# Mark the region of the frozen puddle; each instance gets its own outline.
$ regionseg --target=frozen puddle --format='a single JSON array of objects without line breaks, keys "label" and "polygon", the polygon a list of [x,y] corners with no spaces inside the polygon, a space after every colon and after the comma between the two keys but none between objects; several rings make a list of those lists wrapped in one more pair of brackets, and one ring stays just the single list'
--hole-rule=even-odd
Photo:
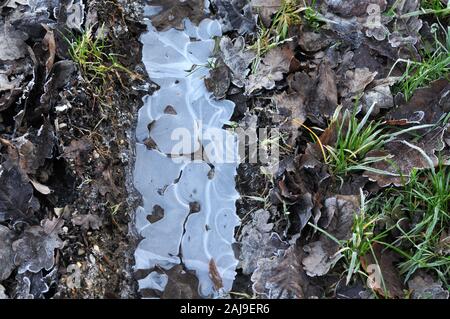
[{"label": "frozen puddle", "polygon": [[[134,180],[135,186],[143,196],[143,206],[136,211],[136,229],[143,238],[135,252],[135,270],[153,270],[147,277],[139,281],[139,288],[163,291],[169,279],[164,271],[181,264],[187,270],[193,270],[199,280],[198,292],[205,297],[218,296],[218,292],[230,291],[234,279],[237,262],[232,248],[235,228],[240,222],[235,211],[235,202],[238,197],[235,187],[235,178],[237,166],[237,137],[221,128],[230,120],[235,104],[228,100],[215,101],[205,87],[204,79],[209,70],[206,66],[215,46],[214,36],[221,36],[221,27],[217,21],[206,19],[197,27],[186,21],[184,31],[172,29],[160,33],[149,24],[147,33],[142,36],[144,64],[151,79],[161,87],[158,91],[144,99],[144,105],[139,112]],[[223,288],[211,279],[210,268],[214,263],[222,280]]]}]

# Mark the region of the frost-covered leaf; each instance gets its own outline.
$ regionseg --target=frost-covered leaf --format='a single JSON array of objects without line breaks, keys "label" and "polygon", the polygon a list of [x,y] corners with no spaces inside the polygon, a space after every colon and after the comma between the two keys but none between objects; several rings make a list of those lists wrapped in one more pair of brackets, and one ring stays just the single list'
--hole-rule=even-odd
[{"label": "frost-covered leaf", "polygon": [[82,25],[84,21],[84,17],[85,7],[83,0],[72,0],[70,1],[66,1],[62,2],[60,8],[58,18],[58,22],[65,24],[67,28],[72,29],[81,30]]},{"label": "frost-covered leaf", "polygon": [[200,298],[198,291],[198,286],[199,284],[198,279],[192,271],[185,271],[181,265],[177,265],[168,270],[158,269],[150,273],[147,277],[139,281],[140,291],[144,298],[154,298],[156,297],[164,299],[196,299]]},{"label": "frost-covered leaf", "polygon": [[54,266],[54,257],[55,249],[62,248],[63,243],[58,234],[62,225],[60,220],[46,220],[41,224],[44,226],[32,226],[26,229],[19,239],[13,242],[12,247],[15,254],[14,261],[19,268],[18,272],[21,273],[28,271],[36,273],[42,270],[42,269],[49,270]]},{"label": "frost-covered leaf", "polygon": [[304,248],[304,250],[307,255],[303,260],[303,265],[304,269],[308,275],[312,277],[317,276],[322,276],[328,273],[336,259],[334,255],[336,251],[336,246],[332,245],[328,246],[325,242],[319,240],[308,244]]},{"label": "frost-covered leaf", "polygon": [[22,95],[26,85],[29,83],[30,78],[33,78],[33,66],[31,63],[29,58],[12,61],[5,61],[0,64],[0,112],[8,108],[16,102],[18,98]]},{"label": "frost-covered leaf", "polygon": [[[0,225],[0,282],[8,278],[15,267],[14,262],[14,255],[12,249],[12,244],[14,233],[7,227]],[[0,293],[1,295],[1,290]]]},{"label": "frost-covered leaf", "polygon": [[[325,200],[324,209],[322,209],[322,217],[319,221],[319,226],[332,236],[338,240],[346,240],[350,238],[351,234],[351,230],[355,215],[359,213],[359,201],[358,196],[352,195],[337,195]],[[308,254],[303,259],[303,265],[306,272],[309,276],[322,276],[329,272],[331,267],[341,256],[336,254],[339,249],[339,245],[325,234],[320,234],[319,240],[305,245],[302,249]]]},{"label": "frost-covered leaf", "polygon": [[252,287],[254,294],[261,295],[265,298],[274,299],[307,298],[318,295],[317,289],[311,285],[307,276],[302,267],[301,262],[303,254],[295,244],[275,257],[259,259],[257,268],[251,277],[253,283]]},{"label": "frost-covered leaf", "polygon": [[1,5],[0,3],[0,8],[5,7],[13,8],[17,8],[19,4],[20,5],[27,5],[29,4],[29,0],[5,0],[7,1],[2,1]]},{"label": "frost-covered leaf", "polygon": [[[311,88],[307,95],[307,99],[306,101],[308,118],[312,121],[319,124],[324,123],[334,114],[338,103],[338,98],[336,82],[336,75],[328,62],[323,62],[319,67],[318,73],[316,78],[312,79]],[[307,80],[307,76],[305,75],[301,77]],[[307,87],[308,87],[308,84],[302,84]]]},{"label": "frost-covered leaf", "polygon": [[247,95],[264,88],[271,91],[275,86],[275,82],[283,79],[283,74],[288,72],[290,67],[291,62],[294,57],[293,52],[288,47],[284,46],[285,47],[278,47],[269,51],[258,65],[255,73],[250,75],[245,82],[245,91]]},{"label": "frost-covered leaf", "polygon": [[449,299],[449,291],[443,288],[442,283],[433,279],[434,278],[424,272],[416,274],[413,278],[408,281],[408,286],[410,291],[412,291],[412,299]]},{"label": "frost-covered leaf", "polygon": [[251,222],[247,224],[242,228],[240,261],[242,270],[244,274],[250,274],[254,272],[257,266],[258,260],[265,258],[269,258],[277,254],[278,250],[284,250],[287,248],[286,243],[282,241],[278,235],[272,231],[274,224],[269,223],[270,213],[265,210],[259,210],[251,214]]},{"label": "frost-covered leaf", "polygon": [[213,0],[214,3],[217,8],[218,14],[221,19],[223,26],[223,31],[226,32],[230,31],[235,30],[242,35],[248,33],[252,33],[256,26],[256,15],[254,15],[250,4],[247,0]]},{"label": "frost-covered leaf", "polygon": [[44,123],[38,130],[31,128],[27,134],[13,140],[16,149],[11,149],[9,152],[11,158],[18,160],[21,169],[28,174],[35,174],[38,169],[44,164],[45,160],[51,158],[53,154],[53,149],[55,142],[55,138],[53,130],[50,124]]},{"label": "frost-covered leaf", "polygon": [[364,172],[364,176],[369,177],[372,181],[376,181],[380,187],[385,187],[391,185],[400,186],[409,181],[409,176],[413,169],[423,169],[436,167],[438,164],[438,158],[434,153],[443,149],[444,145],[443,136],[445,129],[441,128],[437,128],[422,136],[421,140],[415,141],[400,139],[392,141],[386,144],[383,150],[369,152],[366,156],[390,156],[387,160],[380,161],[371,165],[374,168],[385,173],[378,173],[371,171]]},{"label": "frost-covered leaf", "polygon": [[393,31],[389,36],[389,42],[392,46],[396,48],[409,45],[413,46],[419,41],[420,37],[419,31],[422,27],[423,23],[419,16],[415,15],[410,17],[405,16],[406,14],[419,11],[420,9],[420,0],[401,0],[397,1],[394,10],[397,16],[393,23]]},{"label": "frost-covered leaf", "polygon": [[246,50],[245,38],[241,37],[237,37],[236,39],[232,40],[227,36],[223,36],[220,41],[221,56],[225,64],[231,70],[232,80],[233,84],[239,87],[243,87],[245,84],[245,80],[248,75],[250,71],[249,66],[255,55],[253,51]]},{"label": "frost-covered leaf", "polygon": [[33,195],[33,188],[25,176],[21,172],[18,167],[9,163],[0,165],[0,221],[11,221],[15,223],[19,221],[25,221],[31,219],[35,211],[39,209],[39,203]]},{"label": "frost-covered leaf", "polygon": [[347,88],[341,93],[344,96],[359,96],[371,82],[376,78],[377,72],[372,72],[367,68],[357,68],[354,70],[348,70],[345,75],[345,80]]},{"label": "frost-covered leaf", "polygon": [[35,273],[30,272],[20,273],[17,274],[15,280],[16,278],[17,285],[15,288],[15,299],[39,299],[43,298],[44,293],[48,292],[50,286],[46,282],[43,276],[41,271]]},{"label": "frost-covered leaf", "polygon": [[78,215],[72,218],[71,222],[72,221],[73,225],[77,226],[81,226],[81,229],[86,230],[92,229],[93,230],[99,230],[102,225],[102,220],[99,216],[91,214],[87,214],[85,215]]},{"label": "frost-covered leaf", "polygon": [[304,100],[300,94],[293,93],[289,94],[283,91],[283,93],[275,95],[272,98],[278,110],[278,115],[285,120],[281,123],[281,127],[284,127],[290,130],[296,130],[301,127],[301,123],[302,125],[306,119],[306,111],[305,107]]},{"label": "frost-covered leaf", "polygon": [[386,116],[387,121],[401,121],[407,123],[434,124],[446,113],[450,112],[450,82],[444,78],[431,83],[429,87],[421,88],[417,89],[414,94],[408,102],[402,101],[396,101],[400,106],[390,112]]},{"label": "frost-covered leaf", "polygon": [[5,292],[5,288],[0,284],[0,300],[9,299]]},{"label": "frost-covered leaf", "polygon": [[11,30],[10,27],[6,27],[0,23],[0,61],[10,61],[19,59],[25,57],[27,50],[27,46],[25,42],[27,36],[22,32],[15,30]]},{"label": "frost-covered leaf", "polygon": [[372,115],[377,115],[381,109],[389,109],[394,107],[394,100],[393,96],[391,92],[390,86],[394,84],[395,79],[391,78],[387,78],[387,79],[379,81],[375,80],[373,83],[374,87],[365,91],[361,99],[362,106],[365,114],[369,110],[372,105],[375,104],[375,106],[372,112]]},{"label": "frost-covered leaf", "polygon": [[156,27],[159,30],[167,29],[171,27],[179,29],[183,29],[184,26],[183,19],[188,18],[196,24],[204,17],[204,0],[152,0],[148,3],[152,6],[156,6],[161,8],[155,14],[151,16],[152,25]]},{"label": "frost-covered leaf", "polygon": [[261,19],[266,26],[267,27],[269,27],[271,22],[271,18],[274,13],[279,9],[282,3],[282,0],[250,0],[250,3],[254,12],[258,14]]}]

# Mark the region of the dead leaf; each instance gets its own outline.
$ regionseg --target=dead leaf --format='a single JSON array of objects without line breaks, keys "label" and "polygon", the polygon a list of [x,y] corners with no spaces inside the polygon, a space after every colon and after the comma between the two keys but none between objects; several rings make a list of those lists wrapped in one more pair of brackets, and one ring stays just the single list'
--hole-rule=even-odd
[{"label": "dead leaf", "polygon": [[205,85],[208,91],[213,93],[213,96],[217,99],[221,99],[225,97],[227,93],[229,87],[231,83],[230,72],[228,68],[220,58],[216,66],[209,71],[209,76],[204,79]]},{"label": "dead leaf", "polygon": [[[355,215],[360,213],[360,208],[359,197],[355,195],[336,195],[325,200],[324,206],[321,210],[320,217],[316,217],[321,228],[338,240],[346,240],[350,239]],[[331,268],[331,266],[342,256],[336,254],[340,248],[338,243],[337,243],[324,234],[320,234],[319,240],[305,245],[303,249],[308,255],[303,258],[303,265],[307,274],[312,277],[325,275]]]},{"label": "dead leaf", "polygon": [[293,245],[283,252],[280,252],[277,256],[270,258],[263,258],[258,261],[258,266],[251,278],[253,283],[252,288],[254,293],[270,299],[290,299],[294,298],[299,299],[314,297],[319,295],[319,290],[310,283],[308,278],[301,265],[303,255],[301,249],[295,245]]},{"label": "dead leaf", "polygon": [[245,38],[241,37],[238,37],[232,40],[227,36],[223,36],[220,41],[220,54],[225,64],[231,71],[232,83],[238,87],[243,87],[245,84],[245,80],[250,71],[249,66],[255,55],[253,51],[246,50]]},{"label": "dead leaf", "polygon": [[204,16],[204,0],[187,0],[183,1],[179,0],[152,0],[151,5],[156,6],[162,9],[151,17],[152,25],[156,27],[160,31],[171,27],[182,30],[184,27],[183,19],[188,18],[192,23],[198,24]]},{"label": "dead leaf", "polygon": [[384,248],[378,244],[374,244],[372,248],[375,256],[373,256],[371,252],[361,258],[361,262],[364,269],[369,276],[369,280],[368,281],[369,287],[379,294],[387,298],[403,298],[404,296],[403,287],[400,275],[395,265],[399,258],[397,254],[390,250]]},{"label": "dead leaf", "polygon": [[321,32],[314,32],[309,30],[303,25],[302,25],[299,32],[298,39],[298,43],[303,52],[312,53],[317,52],[324,49],[329,46],[333,41],[330,39]]},{"label": "dead leaf", "polygon": [[260,18],[263,22],[266,27],[270,27],[272,15],[279,9],[282,3],[282,0],[250,0],[250,4],[254,11],[254,12],[258,14]]},{"label": "dead leaf", "polygon": [[46,232],[51,230],[47,221],[43,221],[44,228],[40,226],[32,226],[26,229],[19,239],[18,239],[12,243],[12,248],[15,254],[14,260],[15,264],[19,267],[18,272],[21,273],[28,271],[35,273],[39,272],[42,269],[49,270],[53,267],[55,262],[54,253],[55,249],[59,249],[63,247],[63,243],[58,235],[60,228],[55,228],[49,233]]},{"label": "dead leaf", "polygon": [[424,272],[420,272],[413,277],[413,278],[408,281],[408,286],[412,294],[412,299],[449,299],[449,291],[443,288],[442,283],[433,279],[434,278]]},{"label": "dead leaf", "polygon": [[31,128],[27,134],[13,140],[13,143],[16,149],[9,149],[8,151],[11,159],[18,161],[20,167],[25,173],[35,175],[37,171],[44,164],[46,159],[52,158],[55,141],[55,137],[52,126],[47,121],[38,130]]},{"label": "dead leaf", "polygon": [[327,120],[332,117],[338,104],[338,98],[335,73],[327,62],[323,62],[319,67],[318,77],[317,77],[314,88],[309,93],[307,101],[306,100],[308,118],[315,123],[320,124],[325,124]]},{"label": "dead leaf", "polygon": [[77,226],[81,226],[81,229],[86,231],[90,229],[95,230],[99,230],[102,225],[102,220],[99,216],[91,214],[88,214],[84,215],[80,215],[76,216],[71,219],[73,225]]},{"label": "dead leaf", "polygon": [[45,65],[46,67],[46,73],[47,77],[49,75],[52,68],[55,60],[56,50],[56,44],[54,35],[53,30],[50,29],[47,25],[43,25],[43,26],[47,32],[43,39],[42,44],[44,50],[48,52],[48,57]]},{"label": "dead leaf", "polygon": [[245,94],[249,95],[254,92],[264,88],[271,91],[275,86],[275,82],[283,79],[283,74],[288,72],[290,68],[291,62],[294,57],[292,50],[286,46],[278,47],[269,51],[261,61],[255,73],[250,75],[246,81],[245,86]]},{"label": "dead leaf", "polygon": [[374,80],[378,72],[372,72],[367,68],[357,68],[354,70],[348,70],[345,75],[345,80],[347,88],[341,92],[342,95],[348,97],[358,96],[362,94],[367,86]]},{"label": "dead leaf", "polygon": [[429,87],[417,89],[414,94],[408,102],[400,101],[401,105],[387,114],[386,117],[387,120],[406,121],[409,123],[434,124],[441,118],[443,114],[450,112],[449,96],[450,92],[450,82],[444,79],[440,79],[431,83]]},{"label": "dead leaf", "polygon": [[304,246],[303,249],[307,256],[303,258],[302,265],[308,276],[313,277],[318,276],[322,276],[328,273],[331,268],[340,256],[335,256],[338,246],[333,244],[329,245],[321,240],[312,242]]},{"label": "dead leaf", "polygon": [[24,58],[27,53],[27,46],[25,42],[27,38],[26,34],[20,31],[12,30],[10,26],[6,26],[2,23],[0,23],[0,61],[11,61],[19,59]]},{"label": "dead leaf", "polygon": [[164,272],[168,277],[168,281],[163,293],[161,297],[163,299],[199,299],[200,297],[198,293],[198,280],[194,273],[189,271],[185,271],[181,265],[176,265],[169,270]]},{"label": "dead leaf", "polygon": [[366,156],[392,156],[388,160],[376,162],[371,167],[387,172],[388,173],[382,174],[366,171],[363,175],[376,182],[381,187],[385,187],[391,185],[400,186],[409,182],[409,176],[413,169],[423,169],[436,167],[438,164],[438,158],[434,153],[443,149],[444,145],[443,136],[445,129],[441,128],[436,128],[422,137],[419,141],[415,142],[401,139],[392,141],[386,144],[383,150],[369,152]]},{"label": "dead leaf", "polygon": [[416,12],[420,9],[420,0],[399,0],[394,8],[393,7],[395,13],[398,18],[394,22],[394,31],[389,35],[388,39],[391,46],[395,48],[407,46],[411,47],[415,45],[419,40],[420,36],[419,32],[423,25],[423,23],[419,16],[415,15],[410,17],[405,17],[403,16],[409,13]]},{"label": "dead leaf", "polygon": [[265,210],[258,210],[251,214],[251,222],[244,225],[242,231],[240,238],[241,247],[240,254],[240,265],[244,274],[250,274],[254,272],[257,267],[258,260],[275,256],[279,250],[285,250],[288,244],[282,241],[278,234],[274,233],[272,230],[274,225],[269,223],[270,213]]},{"label": "dead leaf", "polygon": [[288,94],[285,92],[273,96],[272,99],[277,107],[278,111],[277,115],[281,118],[285,119],[281,124],[281,128],[286,128],[292,131],[298,130],[305,121],[306,119],[306,112],[304,102],[301,95],[297,93]]},{"label": "dead leaf", "polygon": [[20,221],[26,221],[32,219],[35,211],[39,209],[39,202],[33,195],[33,189],[28,180],[20,171],[17,166],[3,163],[0,167],[0,222],[10,221],[14,224]]},{"label": "dead leaf", "polygon": [[215,290],[218,291],[223,288],[223,282],[219,272],[216,265],[214,261],[214,259],[210,259],[209,264],[209,274],[210,278],[214,285]]},{"label": "dead leaf", "polygon": [[14,232],[10,231],[8,227],[0,225],[0,244],[1,242],[0,249],[0,282],[8,278],[12,272],[15,268],[14,259],[14,255],[12,249],[12,244],[14,236]]},{"label": "dead leaf", "polygon": [[256,26],[256,15],[253,14],[250,3],[244,0],[213,0],[216,7],[218,15],[221,19],[221,24],[222,22],[224,32],[235,30],[241,35],[253,32]]}]

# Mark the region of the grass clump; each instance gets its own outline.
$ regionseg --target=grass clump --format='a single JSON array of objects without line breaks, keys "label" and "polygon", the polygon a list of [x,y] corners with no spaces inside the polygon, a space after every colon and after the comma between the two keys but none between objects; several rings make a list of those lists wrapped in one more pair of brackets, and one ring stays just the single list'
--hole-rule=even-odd
[{"label": "grass clump", "polygon": [[341,108],[337,109],[331,124],[335,126],[337,136],[334,145],[322,145],[326,152],[325,163],[328,164],[332,173],[343,182],[342,176],[354,171],[368,171],[377,174],[391,175],[393,173],[373,168],[371,164],[385,160],[389,160],[390,156],[369,156],[369,152],[382,149],[385,144],[393,140],[400,135],[413,131],[431,127],[434,125],[420,125],[414,126],[398,131],[389,130],[382,122],[378,122],[373,120],[369,121],[369,118],[375,106],[375,102],[369,109],[361,120],[358,119],[355,111],[351,113],[346,109],[342,117],[340,116]]},{"label": "grass clump", "polygon": [[450,32],[443,29],[443,32],[445,36],[445,43],[440,42],[437,35],[437,25],[435,24],[432,28],[434,36],[434,48],[422,50],[421,54],[422,58],[421,61],[415,61],[402,59],[398,59],[391,70],[392,71],[398,63],[406,63],[406,68],[397,85],[397,89],[404,94],[406,100],[410,100],[416,89],[426,86],[432,82],[441,78],[446,78],[450,80]]},{"label": "grass clump", "polygon": [[119,72],[124,72],[134,76],[133,72],[132,72],[118,62],[116,54],[110,53],[107,52],[109,47],[106,43],[106,38],[102,27],[100,27],[97,36],[93,32],[93,28],[89,27],[73,40],[66,39],[69,44],[69,54],[72,60],[77,63],[84,78],[89,84],[93,84],[97,92],[95,93],[101,93],[104,87],[115,75],[122,84]]},{"label": "grass clump", "polygon": [[[410,181],[402,190],[392,189],[387,193],[393,198],[387,202],[397,199],[396,211],[404,212],[404,216],[398,219],[395,225],[400,235],[391,245],[406,259],[399,266],[401,273],[405,275],[406,281],[419,269],[435,272],[438,277],[448,286],[450,285],[450,215],[449,211],[450,205],[450,169],[442,166],[437,172],[432,170],[424,172],[414,171],[411,175]],[[391,216],[394,220],[397,216]]]},{"label": "grass clump", "polygon": [[381,122],[368,121],[370,115],[373,110],[374,104],[366,114],[362,120],[357,119],[355,112],[351,113],[348,110],[344,112],[342,119],[336,120],[337,138],[334,146],[324,145],[328,155],[326,161],[335,175],[341,176],[355,170],[371,170],[369,164],[386,159],[383,157],[366,157],[368,152],[379,149],[385,144],[386,138],[382,134],[383,130]]}]

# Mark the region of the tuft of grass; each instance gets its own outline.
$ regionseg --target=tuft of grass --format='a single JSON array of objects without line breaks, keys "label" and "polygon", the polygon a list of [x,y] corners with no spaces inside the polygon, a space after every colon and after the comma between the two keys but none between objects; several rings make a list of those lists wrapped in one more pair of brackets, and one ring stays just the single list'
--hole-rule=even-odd
[{"label": "tuft of grass", "polygon": [[93,28],[91,27],[82,32],[80,35],[73,40],[66,39],[69,45],[69,54],[72,60],[77,63],[84,78],[89,84],[93,84],[96,89],[96,93],[100,93],[108,82],[114,75],[122,84],[119,72],[124,72],[129,74],[130,76],[135,77],[135,74],[118,62],[116,54],[110,53],[107,52],[109,47],[106,43],[106,39],[103,26],[99,28],[98,36],[93,35]]},{"label": "tuft of grass", "polygon": [[386,140],[383,134],[382,122],[368,121],[370,115],[375,105],[374,103],[362,120],[358,120],[356,116],[356,112],[350,113],[347,109],[344,113],[341,120],[337,120],[337,136],[335,146],[325,145],[328,155],[327,161],[333,173],[338,176],[345,175],[350,172],[356,170],[370,170],[369,164],[386,159],[386,157],[366,157],[367,153],[371,151],[380,149],[384,144]]},{"label": "tuft of grass", "polygon": [[440,42],[437,35],[437,29],[436,25],[433,25],[434,40],[435,48],[422,51],[422,61],[416,61],[399,59],[395,62],[391,70],[392,71],[398,63],[406,63],[406,69],[404,73],[401,77],[397,85],[397,89],[403,93],[406,100],[410,100],[416,89],[426,86],[432,82],[441,78],[446,78],[450,80],[450,26],[447,32],[444,28],[443,31],[446,39],[445,43]]},{"label": "tuft of grass", "polygon": [[446,285],[450,284],[449,280],[450,276],[450,255],[448,254],[449,246],[450,215],[449,211],[450,205],[450,169],[447,167],[442,167],[437,171],[420,172],[416,171],[412,174],[410,183],[406,185],[404,190],[395,192],[395,195],[402,199],[402,206],[404,210],[408,212],[409,217],[413,224],[406,228],[402,223],[398,222],[396,226],[402,235],[393,244],[408,258],[398,266],[402,274],[405,274],[405,280],[407,280],[419,269],[434,271],[437,275]]},{"label": "tuft of grass", "polygon": [[332,121],[336,122],[337,136],[335,145],[324,145],[327,155],[325,161],[329,166],[332,173],[343,181],[342,177],[353,171],[369,171],[377,174],[392,175],[392,173],[371,167],[371,164],[385,160],[389,160],[390,156],[367,156],[369,152],[382,149],[385,144],[393,140],[398,136],[413,131],[431,127],[434,125],[419,125],[407,128],[396,132],[387,130],[383,125],[383,122],[369,121],[369,118],[375,106],[375,102],[360,121],[356,116],[356,112],[345,111],[341,119],[339,118],[340,108],[337,109]]},{"label": "tuft of grass", "polygon": [[397,266],[404,277],[404,282],[408,281],[415,272],[420,269],[429,272],[434,272],[445,285],[450,289],[450,257],[449,253],[450,247],[450,167],[440,166],[439,170],[420,171],[416,170],[412,172],[409,183],[401,188],[390,187],[375,199],[370,214],[385,216],[386,228],[397,234],[391,243],[383,243],[403,257],[403,261]]}]

